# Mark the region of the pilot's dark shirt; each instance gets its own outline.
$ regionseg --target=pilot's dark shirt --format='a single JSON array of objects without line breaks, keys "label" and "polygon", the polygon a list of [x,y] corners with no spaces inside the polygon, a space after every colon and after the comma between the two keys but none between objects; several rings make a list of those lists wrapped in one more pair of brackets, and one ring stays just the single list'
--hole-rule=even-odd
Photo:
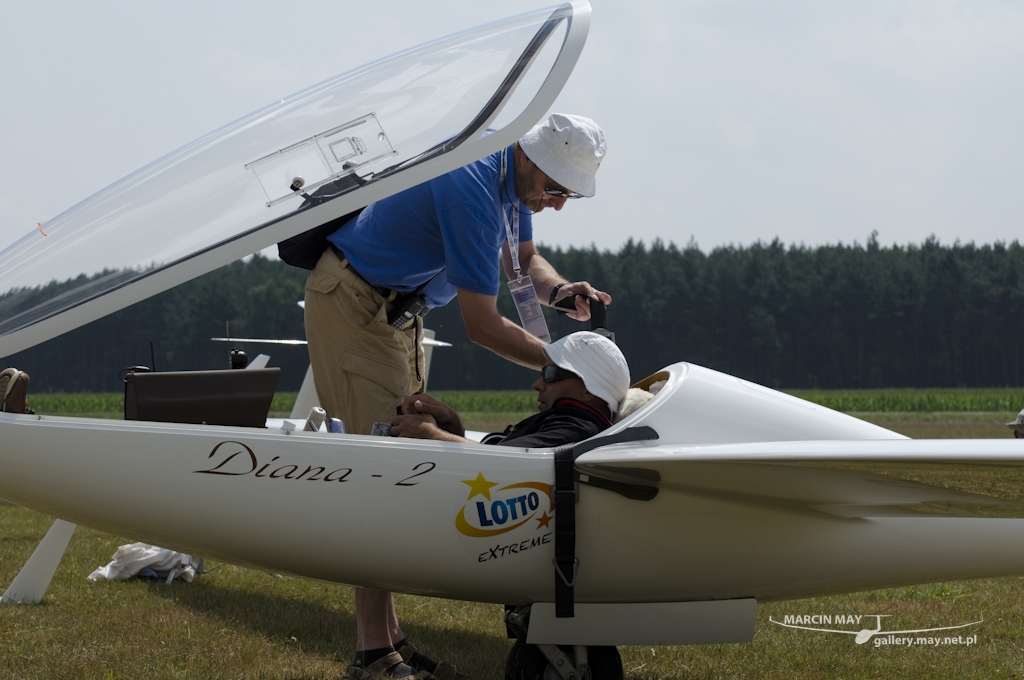
[{"label": "pilot's dark shirt", "polygon": [[510,426],[504,432],[488,434],[481,442],[487,444],[528,448],[550,448],[585,440],[610,427],[612,423],[594,408],[583,402],[567,397],[563,397],[556,400],[550,409],[543,411]]}]

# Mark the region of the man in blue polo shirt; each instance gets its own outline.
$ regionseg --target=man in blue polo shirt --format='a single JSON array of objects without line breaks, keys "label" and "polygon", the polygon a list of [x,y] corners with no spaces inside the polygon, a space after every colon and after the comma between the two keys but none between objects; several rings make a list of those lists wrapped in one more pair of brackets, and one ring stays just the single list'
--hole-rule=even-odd
[{"label": "man in blue polo shirt", "polygon": [[[589,295],[611,304],[611,297],[586,282],[568,282],[534,248],[531,215],[548,207],[560,210],[568,199],[595,195],[595,174],[607,150],[603,132],[591,119],[554,113],[511,146],[478,161],[373,204],[329,237],[330,245],[306,281],[305,320],[308,347],[319,401],[329,417],[343,419],[349,433],[370,434],[374,422],[391,420],[404,397],[422,390],[422,319],[414,316],[398,330],[387,322],[396,300],[421,288],[428,307],[442,306],[457,296],[469,339],[518,364],[539,369],[547,363],[544,342],[498,313],[496,301],[500,285],[499,260],[510,281],[529,276],[538,300],[548,304],[577,293],[575,319],[589,319]],[[401,679],[409,667],[396,661],[396,645],[404,642],[389,592],[356,588],[357,629],[357,662],[349,672],[365,679],[385,674]],[[427,662],[424,669],[441,678],[451,666],[435,669]]]}]

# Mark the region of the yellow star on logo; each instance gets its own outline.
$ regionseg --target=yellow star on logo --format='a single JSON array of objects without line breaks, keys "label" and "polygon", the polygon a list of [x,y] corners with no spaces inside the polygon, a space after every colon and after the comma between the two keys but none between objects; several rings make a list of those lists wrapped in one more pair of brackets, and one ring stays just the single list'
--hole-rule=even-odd
[{"label": "yellow star on logo", "polygon": [[477,495],[483,495],[487,500],[491,500],[490,491],[491,488],[499,484],[487,481],[481,472],[477,476],[474,480],[462,480],[462,483],[466,484],[470,487],[471,491],[467,500],[472,498]]},{"label": "yellow star on logo", "polygon": [[536,518],[538,522],[538,529],[542,527],[549,527],[549,523],[553,516],[554,515],[548,515],[547,512],[544,512],[541,518]]}]

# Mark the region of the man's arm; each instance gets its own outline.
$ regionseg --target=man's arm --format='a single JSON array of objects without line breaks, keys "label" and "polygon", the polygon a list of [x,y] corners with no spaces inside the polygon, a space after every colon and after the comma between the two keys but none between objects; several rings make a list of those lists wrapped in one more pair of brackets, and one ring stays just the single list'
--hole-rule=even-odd
[{"label": "man's arm", "polygon": [[479,293],[461,288],[456,288],[468,339],[514,362],[527,367],[539,369],[549,362],[543,351],[544,343],[534,336],[500,314],[497,309],[496,296]]},{"label": "man's arm", "polygon": [[[522,274],[530,276],[541,304],[547,305],[553,288],[560,284],[565,284],[558,290],[558,299],[563,298],[570,294],[579,294],[586,297],[575,299],[577,311],[569,314],[570,318],[583,322],[590,318],[589,296],[594,295],[606,305],[611,305],[612,299],[609,294],[596,289],[587,282],[568,282],[554,270],[550,263],[537,252],[532,240],[519,243],[519,256]],[[516,278],[507,241],[502,248],[502,257],[506,276],[511,280]]]}]

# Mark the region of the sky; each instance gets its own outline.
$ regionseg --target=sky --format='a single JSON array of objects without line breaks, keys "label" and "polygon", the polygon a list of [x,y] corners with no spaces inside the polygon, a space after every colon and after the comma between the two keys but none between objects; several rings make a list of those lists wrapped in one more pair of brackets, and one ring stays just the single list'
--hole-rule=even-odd
[{"label": "sky", "polygon": [[[609,143],[595,198],[570,202],[562,212],[535,217],[535,239],[542,244],[617,250],[628,239],[696,244],[703,249],[778,239],[787,244],[864,243],[875,230],[881,243],[919,243],[933,234],[943,243],[1014,241],[1024,225],[1024,87],[1024,4],[991,0],[811,1],[595,0],[588,46],[552,110],[592,117],[604,128]],[[310,1],[294,4],[258,0],[158,3],[110,1],[64,2],[0,0],[0,248],[116,179],[193,139],[276,99],[348,69],[436,37],[542,6],[545,2],[457,0]]]}]

